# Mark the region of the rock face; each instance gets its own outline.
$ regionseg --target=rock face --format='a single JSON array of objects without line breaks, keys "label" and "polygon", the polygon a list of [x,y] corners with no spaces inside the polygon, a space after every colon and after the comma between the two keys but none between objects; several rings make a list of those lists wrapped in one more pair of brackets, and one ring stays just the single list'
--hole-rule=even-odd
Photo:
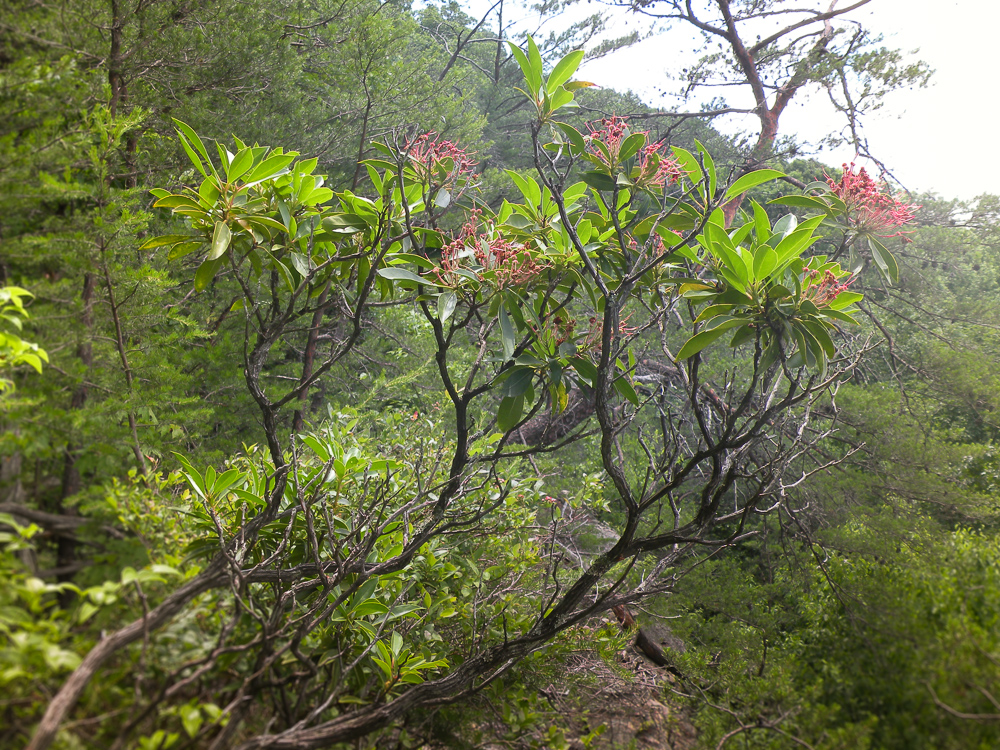
[{"label": "rock face", "polygon": [[[595,655],[579,654],[568,666],[573,673],[585,673],[591,678],[577,684],[576,688],[561,695],[546,694],[550,701],[560,712],[569,726],[566,736],[570,748],[581,750],[586,747],[596,750],[622,750],[626,748],[657,750],[689,750],[695,746],[697,733],[681,707],[669,705],[669,686],[675,678],[666,671],[651,664],[632,648],[617,654],[616,664],[607,664]],[[600,735],[592,736],[595,729],[603,725],[604,729]]]},{"label": "rock face", "polygon": [[[577,652],[566,661],[561,677],[545,686],[533,685],[539,702],[531,708],[534,717],[529,726],[508,724],[503,706],[490,703],[479,705],[485,709],[467,724],[454,715],[450,721],[436,723],[432,731],[414,725],[414,734],[427,738],[419,747],[423,750],[691,750],[697,746],[697,733],[680,699],[674,702],[670,688],[678,681],[668,670],[652,664],[631,645],[609,660],[589,650]],[[397,748],[405,745],[390,743],[385,748]],[[680,644],[670,635],[675,647]]]},{"label": "rock face", "polygon": [[687,750],[695,745],[696,731],[680,708],[669,705],[667,685],[674,680],[670,674],[652,665],[633,650],[618,654],[624,673],[619,672],[617,680],[610,681],[591,704],[588,720],[591,725],[605,724],[606,730],[597,741],[591,744],[591,748],[631,748],[657,750]]}]

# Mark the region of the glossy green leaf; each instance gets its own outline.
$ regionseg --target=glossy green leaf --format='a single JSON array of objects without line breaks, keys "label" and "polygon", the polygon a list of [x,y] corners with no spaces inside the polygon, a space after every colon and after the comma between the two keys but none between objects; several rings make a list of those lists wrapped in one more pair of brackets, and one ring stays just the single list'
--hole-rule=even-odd
[{"label": "glossy green leaf", "polygon": [[562,132],[571,145],[573,155],[577,156],[586,150],[586,143],[582,135],[577,129],[566,123],[558,122],[555,124]]},{"label": "glossy green leaf", "polygon": [[878,268],[887,281],[894,283],[898,281],[899,275],[899,269],[896,261],[892,253],[880,242],[873,237],[868,237],[868,243],[874,260]]},{"label": "glossy green leaf", "polygon": [[761,243],[767,243],[771,235],[771,228],[769,218],[764,208],[754,200],[751,203],[754,216],[754,225],[757,241]]},{"label": "glossy green leaf", "polygon": [[158,200],[153,204],[155,208],[192,208],[204,211],[200,204],[192,199],[185,196],[175,195],[169,195]]},{"label": "glossy green leaf", "polygon": [[506,310],[505,306],[501,305],[499,309],[498,317],[502,343],[504,354],[504,359],[508,360],[512,358],[516,347],[516,338],[514,329]]},{"label": "glossy green leaf", "polygon": [[450,318],[456,309],[458,300],[457,295],[454,291],[449,290],[438,296],[437,308],[439,320],[444,324]]},{"label": "glossy green leaf", "polygon": [[766,244],[761,244],[754,257],[754,275],[756,279],[761,280],[767,278],[777,265],[778,259],[776,251]]},{"label": "glossy green leaf", "polygon": [[639,397],[629,377],[624,375],[617,378],[612,382],[615,389],[623,398],[631,403],[635,406],[639,406]]},{"label": "glossy green leaf", "polygon": [[813,197],[792,195],[793,196],[785,196],[769,201],[769,205],[785,205],[795,207],[817,209],[825,213],[829,211],[829,205],[822,200]]},{"label": "glossy green leaf", "polygon": [[497,424],[499,430],[506,432],[514,428],[520,420],[524,405],[524,397],[520,395],[515,397],[506,397],[502,399],[498,409]]},{"label": "glossy green leaf", "polygon": [[395,267],[388,267],[377,270],[378,275],[382,277],[390,280],[411,282],[428,285],[440,286],[426,277],[422,277],[406,269]]},{"label": "glossy green leaf", "polygon": [[738,179],[728,189],[723,199],[726,203],[751,189],[784,176],[782,172],[771,169],[761,169],[744,175]]},{"label": "glossy green leaf", "polygon": [[555,66],[549,76],[547,82],[547,89],[550,95],[554,93],[558,87],[567,82],[576,71],[582,61],[584,54],[584,50],[576,50],[564,56]]},{"label": "glossy green leaf", "polygon": [[275,177],[286,172],[288,167],[294,159],[294,155],[288,154],[283,154],[279,155],[273,155],[264,160],[254,168],[246,178],[245,182],[249,184],[255,184]]},{"label": "glossy green leaf", "polygon": [[194,252],[200,252],[208,248],[208,243],[199,239],[195,239],[190,241],[178,243],[171,247],[167,254],[167,261],[172,262]]},{"label": "glossy green leaf", "polygon": [[194,281],[194,289],[199,292],[207,288],[224,262],[225,258],[217,258],[213,260],[206,260],[200,265],[195,274]]},{"label": "glossy green leaf", "polygon": [[190,235],[161,235],[150,238],[140,246],[139,251],[147,250],[163,246],[196,239]]},{"label": "glossy green leaf", "polygon": [[528,204],[533,207],[538,207],[541,202],[542,194],[540,187],[534,179],[530,177],[523,176],[512,170],[506,170],[508,175],[516,185]]},{"label": "glossy green leaf", "polygon": [[582,357],[571,357],[569,362],[579,375],[592,386],[598,375],[598,369],[592,362]]},{"label": "glossy green leaf", "polygon": [[227,180],[231,183],[241,178],[253,165],[253,153],[251,149],[247,148],[239,151],[226,170]]},{"label": "glossy green leaf", "polygon": [[676,357],[677,361],[685,360],[698,353],[722,336],[728,330],[746,324],[746,320],[741,318],[735,318],[723,322],[713,328],[699,332],[690,338],[684,345],[678,353]]},{"label": "glossy green leaf", "polygon": [[700,323],[715,317],[722,315],[727,315],[732,312],[735,307],[733,304],[717,304],[706,307],[696,319],[694,323]]},{"label": "glossy green leaf", "polygon": [[231,230],[226,222],[220,220],[216,221],[212,240],[208,257],[208,261],[213,261],[221,257],[228,250],[231,239]]},{"label": "glossy green leaf", "polygon": [[673,152],[682,169],[686,172],[691,182],[696,184],[704,179],[704,175],[700,164],[694,155],[682,148],[677,147],[673,147]]},{"label": "glossy green leaf", "polygon": [[846,307],[863,299],[864,295],[856,292],[845,291],[840,293],[830,304],[829,307],[835,310],[841,310]]},{"label": "glossy green leaf", "polygon": [[193,157],[188,148],[196,149],[197,153],[207,166],[211,167],[211,160],[204,144],[194,129],[185,123],[177,119],[173,119],[173,122],[178,131],[180,139],[193,163],[204,176],[205,174],[205,168],[199,161],[197,157]]},{"label": "glossy green leaf", "polygon": [[595,171],[591,171],[583,174],[582,179],[590,186],[599,191],[608,192],[614,190],[617,184],[615,180],[610,175]]},{"label": "glossy green leaf", "polygon": [[352,614],[357,617],[363,617],[375,614],[382,615],[388,613],[388,607],[381,602],[375,599],[369,599],[364,601],[352,609]]},{"label": "glossy green leaf", "polygon": [[533,99],[540,86],[540,74],[538,75],[532,70],[532,66],[524,52],[516,45],[511,42],[507,43],[514,57],[517,62],[528,85],[531,90],[531,95]]},{"label": "glossy green leaf", "polygon": [[631,133],[621,144],[619,154],[619,161],[623,162],[635,155],[642,148],[646,141],[646,135],[643,133]]},{"label": "glossy green leaf", "polygon": [[526,394],[532,386],[532,382],[536,373],[532,368],[524,366],[519,366],[512,369],[503,381],[501,394],[505,397],[511,397],[520,396]]}]

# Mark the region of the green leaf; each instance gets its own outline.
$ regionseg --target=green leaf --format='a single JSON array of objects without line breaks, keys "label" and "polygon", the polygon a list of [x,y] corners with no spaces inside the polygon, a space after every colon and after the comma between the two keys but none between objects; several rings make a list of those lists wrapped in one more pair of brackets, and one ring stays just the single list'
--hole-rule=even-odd
[{"label": "green leaf", "polygon": [[567,82],[576,71],[584,55],[584,50],[576,50],[564,56],[555,66],[549,76],[547,82],[547,90],[551,96],[558,87]]},{"label": "green leaf", "polygon": [[733,243],[725,229],[718,225],[710,222],[705,226],[705,237],[708,242],[708,248],[715,255],[721,259],[729,270],[740,283],[736,285],[743,287],[751,281],[751,270]]},{"label": "green leaf", "polygon": [[749,326],[749,324],[737,329],[737,330],[730,342],[730,347],[734,349],[755,339],[755,329]]},{"label": "green leaf", "polygon": [[828,308],[826,308],[821,311],[822,316],[833,318],[840,321],[852,324],[859,325],[858,321],[849,314],[851,313]]},{"label": "green leaf", "polygon": [[253,165],[253,150],[246,148],[239,151],[226,170],[227,175],[227,179],[230,183],[234,182],[244,175]]},{"label": "green leaf", "polygon": [[751,202],[754,215],[754,224],[757,241],[761,243],[765,243],[769,240],[771,233],[770,221],[765,209],[755,201]]},{"label": "green leaf", "polygon": [[224,258],[217,258],[215,259],[207,259],[200,265],[195,274],[194,281],[194,287],[197,292],[200,292],[207,288],[224,262]]},{"label": "green leaf", "polygon": [[439,319],[443,325],[453,314],[457,306],[457,294],[453,291],[449,290],[438,296],[437,306]]},{"label": "green leaf", "polygon": [[428,270],[435,268],[434,262],[424,256],[411,253],[399,252],[401,253],[394,253],[390,256],[392,261],[392,265],[396,265],[401,262],[412,263]]},{"label": "green leaf", "polygon": [[[822,215],[807,220],[797,225],[796,229],[786,234],[774,249],[777,255],[777,264],[782,265],[797,257],[820,238],[812,234],[823,219]],[[779,227],[775,224],[775,234],[777,235]]]},{"label": "green leaf", "polygon": [[499,310],[498,317],[505,360],[510,360],[513,356],[516,346],[516,338],[514,329],[505,307],[502,304]]},{"label": "green leaf", "polygon": [[533,207],[538,207],[541,202],[542,194],[540,188],[533,178],[522,176],[511,170],[507,170],[507,174],[515,183],[525,200]]},{"label": "green leaf", "polygon": [[248,184],[255,184],[275,177],[286,172],[288,166],[296,157],[292,154],[272,155],[257,165],[247,177],[245,181]]},{"label": "green leaf", "polygon": [[769,241],[776,245],[775,236],[779,242],[794,231],[798,225],[798,218],[793,214],[786,214],[777,220],[774,224],[772,230],[772,239]]},{"label": "green leaf", "polygon": [[690,181],[694,184],[704,181],[704,175],[700,164],[694,155],[682,148],[678,147],[673,147],[673,153],[682,168],[687,174]]},{"label": "green leaf", "polygon": [[171,245],[176,243],[194,239],[193,235],[160,235],[149,239],[140,246],[139,251],[147,250],[167,245]]},{"label": "green leaf", "polygon": [[231,239],[231,230],[226,222],[219,220],[215,222],[215,227],[208,257],[208,261],[213,261],[219,258],[228,250]]},{"label": "green leaf", "polygon": [[577,107],[577,105],[573,102],[574,98],[573,94],[564,89],[560,89],[549,99],[549,107],[548,111],[552,113],[565,106]]},{"label": "green leaf", "polygon": [[189,150],[193,147],[208,166],[212,166],[206,147],[196,132],[187,124],[177,119],[173,119],[173,122],[178,131],[180,139],[192,162],[204,176],[207,176],[204,166]]},{"label": "green leaf", "polygon": [[197,734],[203,722],[200,710],[197,705],[186,705],[180,707],[179,713],[183,727],[190,738],[194,738]]},{"label": "green leaf", "polygon": [[598,369],[593,363],[586,359],[581,357],[573,357],[568,360],[580,377],[589,383],[588,384],[593,385],[598,375]]},{"label": "green leaf", "polygon": [[387,279],[399,281],[404,281],[437,286],[439,285],[406,269],[395,267],[389,267],[377,270],[378,275]]},{"label": "green leaf", "polygon": [[536,84],[535,77],[530,64],[526,55],[518,46],[511,42],[507,42],[514,57],[522,71],[522,73],[529,87],[532,91],[531,97],[534,101],[534,97],[537,92],[540,85],[540,75]]},{"label": "green leaf", "polygon": [[633,133],[627,137],[620,147],[619,156],[619,161],[623,162],[635,155],[646,142],[646,135],[643,133]]},{"label": "green leaf", "polygon": [[754,229],[754,224],[751,222],[747,222],[735,230],[730,233],[731,240],[735,246],[738,246],[745,241],[747,237]]},{"label": "green leaf", "polygon": [[761,244],[758,248],[754,257],[754,275],[755,279],[760,280],[765,279],[774,269],[777,266],[778,258],[776,251],[766,244]]},{"label": "green leaf", "polygon": [[790,195],[792,196],[784,196],[768,201],[769,205],[773,204],[778,205],[785,205],[795,207],[817,209],[825,213],[829,213],[829,207],[827,203],[819,199],[807,196]]},{"label": "green leaf", "polygon": [[388,607],[381,602],[375,599],[368,599],[352,609],[351,613],[357,617],[363,617],[375,614],[381,615],[388,613]]},{"label": "green leaf", "polygon": [[292,266],[299,275],[304,278],[308,276],[310,271],[310,262],[307,256],[303,253],[298,253],[292,252],[287,257]]},{"label": "green leaf", "polygon": [[829,305],[830,308],[834,310],[841,310],[846,307],[863,299],[864,295],[860,293],[846,291],[840,293]]},{"label": "green leaf", "polygon": [[501,393],[505,397],[514,397],[526,394],[532,389],[532,382],[534,378],[535,372],[531,367],[522,366],[513,368],[509,371],[509,375],[504,379]]},{"label": "green leaf", "polygon": [[195,251],[200,252],[208,248],[208,243],[198,239],[178,243],[170,248],[167,255],[167,261],[172,262]]},{"label": "green leaf", "polygon": [[816,341],[817,341],[827,357],[833,357],[836,352],[836,348],[825,326],[820,322],[813,320],[806,320],[803,324]]},{"label": "green leaf", "polygon": [[502,399],[498,409],[497,424],[499,430],[506,432],[514,428],[520,420],[523,409],[524,401],[523,394],[515,397],[506,397]]},{"label": "green leaf", "polygon": [[591,171],[583,174],[582,179],[590,186],[602,192],[614,190],[617,184],[614,178],[601,172]]},{"label": "green leaf", "polygon": [[558,122],[554,124],[558,126],[572,146],[572,155],[577,156],[586,150],[586,144],[581,133],[569,124]]},{"label": "green leaf", "polygon": [[708,306],[696,319],[694,323],[700,323],[715,317],[722,315],[728,315],[736,306],[732,304],[716,304]]},{"label": "green leaf", "polygon": [[746,324],[746,320],[742,318],[735,318],[723,322],[716,326],[708,330],[701,331],[690,338],[684,345],[678,353],[676,357],[677,361],[685,360],[696,354],[721,337],[724,332],[730,329]]},{"label": "green leaf", "polygon": [[793,292],[785,286],[780,284],[777,284],[769,289],[767,297],[771,299],[784,299],[792,296]]},{"label": "green leaf", "polygon": [[538,48],[532,36],[529,35],[527,39],[528,47],[528,57],[532,74],[531,82],[533,87],[533,93],[538,91],[541,88],[544,65]]},{"label": "green leaf", "polygon": [[153,204],[155,208],[192,208],[200,211],[204,210],[200,204],[194,200],[185,196],[177,195],[169,195],[158,200]]},{"label": "green leaf", "polygon": [[887,281],[894,283],[898,281],[899,273],[898,265],[892,253],[880,242],[873,237],[868,237],[868,243],[874,260],[878,268]]},{"label": "green leaf", "polygon": [[639,398],[628,376],[623,375],[614,380],[613,384],[617,392],[625,399],[637,407],[639,404]]},{"label": "green leaf", "polygon": [[752,172],[741,177],[729,187],[724,197],[724,202],[727,202],[753,188],[784,176],[782,172],[771,169],[763,169]]}]

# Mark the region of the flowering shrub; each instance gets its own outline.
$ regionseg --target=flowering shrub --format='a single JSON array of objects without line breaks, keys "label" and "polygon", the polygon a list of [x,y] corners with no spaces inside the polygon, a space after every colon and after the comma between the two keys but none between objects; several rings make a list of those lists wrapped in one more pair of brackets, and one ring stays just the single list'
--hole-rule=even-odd
[{"label": "flowering shrub", "polygon": [[855,277],[851,276],[843,280],[829,269],[824,270],[814,269],[805,273],[810,285],[804,291],[803,297],[810,300],[817,306],[827,305],[834,301],[841,293],[847,291]]},{"label": "flowering shrub", "polygon": [[456,272],[463,264],[463,260],[474,260],[479,272],[493,277],[497,289],[527,283],[538,275],[548,264],[538,261],[525,243],[517,243],[503,236],[491,220],[482,220],[482,209],[473,209],[455,239],[443,248],[437,277],[444,283],[450,285],[458,284],[462,275]]},{"label": "flowering shrub", "polygon": [[677,161],[660,153],[663,144],[656,142],[648,143],[648,131],[631,132],[627,118],[614,116],[603,120],[598,128],[589,124],[589,135],[585,137],[587,150],[584,156],[595,165],[599,173],[615,179],[616,183],[625,186],[631,185],[646,190],[662,188],[669,183],[676,183],[685,174]]},{"label": "flowering shrub", "polygon": [[864,168],[855,172],[855,164],[843,164],[843,174],[839,182],[828,176],[827,183],[832,194],[846,204],[845,219],[858,235],[873,235],[885,238],[899,236],[905,238],[906,233],[898,228],[913,222],[915,212],[920,206],[906,204],[887,193],[869,176]]},{"label": "flowering shrub", "polygon": [[424,184],[431,184],[441,187],[451,187],[460,181],[469,178],[478,162],[467,152],[448,140],[438,139],[436,133],[426,133],[407,143],[404,150],[417,181]]},{"label": "flowering shrub", "polygon": [[[760,169],[723,186],[709,153],[675,149],[671,159],[616,117],[586,135],[554,117],[573,104],[573,74],[583,52],[564,57],[548,75],[531,40],[528,51],[511,50],[525,73],[525,93],[538,110],[535,147],[551,155],[534,177],[508,172],[524,200],[505,201],[494,217],[474,209],[453,238],[436,221],[469,184],[474,162],[467,152],[430,134],[366,162],[372,197],[326,188],[313,159],[238,142],[235,155],[220,147],[217,161],[194,130],[178,121],[178,138],[203,181],[173,193],[158,188],[154,205],[178,215],[178,233],[148,239],[142,249],[163,248],[170,263],[191,264],[196,292],[208,291],[220,270],[238,297],[229,309],[244,314],[243,377],[260,413],[266,443],[217,472],[180,459],[191,493],[192,554],[212,557],[162,601],[97,643],[40,720],[32,748],[45,750],[97,669],[143,638],[150,642],[148,674],[162,676],[138,702],[126,735],[154,712],[185,711],[191,746],[231,744],[212,703],[184,704],[197,696],[280,701],[273,687],[297,696],[302,709],[265,725],[231,711],[227,719],[246,746],[333,746],[377,731],[409,712],[487,685],[520,660],[615,601],[631,601],[673,585],[671,576],[635,585],[622,571],[654,559],[656,574],[673,569],[694,544],[729,545],[733,524],[784,501],[783,473],[807,446],[808,406],[852,372],[833,339],[862,295],[843,291],[849,272],[824,255],[806,255],[822,222],[838,220],[844,201],[831,194],[825,214],[800,222],[792,213],[774,221],[754,202],[753,219],[731,229],[720,206],[781,174]],[[413,301],[451,409],[438,423],[411,407],[365,425],[359,412],[339,411],[317,431],[286,441],[281,411],[304,400],[317,379],[352,356],[376,304],[396,296]],[[550,447],[520,449],[528,423],[544,409],[565,412],[573,389],[591,392],[604,486],[613,485],[622,515],[616,542],[577,570],[565,570],[526,534],[538,525],[525,500],[536,481],[517,476],[519,459],[574,443],[589,451],[588,428],[573,428]],[[200,689],[187,678],[158,632],[180,613],[189,621],[213,590],[225,618],[197,626],[217,640],[211,654],[196,650]],[[681,376],[651,392],[637,377],[636,335],[661,330],[664,358],[673,355],[673,318],[695,311],[688,338],[672,358]],[[348,331],[307,376],[272,381],[269,369],[285,359],[288,340],[316,328],[323,317]],[[704,349],[723,336],[754,354],[734,364],[721,398],[698,375]],[[626,471],[625,450],[634,439],[646,453],[646,470]],[[646,447],[645,424],[660,423],[665,453]],[[674,420],[663,410],[676,386],[688,417]],[[645,199],[679,177],[684,189],[663,202]],[[582,160],[594,168],[573,185],[569,175]],[[174,741],[159,728],[151,743],[164,747]],[[477,353],[461,349],[473,333]],[[264,641],[257,623],[270,623]]]},{"label": "flowering shrub", "polygon": [[823,214],[822,225],[843,233],[839,249],[833,257],[838,258],[845,250],[850,250],[851,258],[850,266],[857,272],[864,266],[866,259],[870,258],[882,276],[889,282],[897,281],[899,273],[898,263],[883,241],[899,236],[905,243],[907,231],[900,228],[913,222],[915,213],[919,206],[904,203],[894,197],[868,175],[865,169],[855,170],[855,164],[843,164],[843,174],[838,181],[827,175],[825,182],[817,181],[808,186],[809,195],[785,196],[770,202],[818,210]]}]

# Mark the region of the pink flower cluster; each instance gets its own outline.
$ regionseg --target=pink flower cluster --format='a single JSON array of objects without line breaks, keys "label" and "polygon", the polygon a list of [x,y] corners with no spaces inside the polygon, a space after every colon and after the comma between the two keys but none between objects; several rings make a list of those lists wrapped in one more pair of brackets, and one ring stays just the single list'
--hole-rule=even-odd
[{"label": "pink flower cluster", "polygon": [[405,147],[405,154],[409,159],[419,181],[444,186],[453,184],[461,177],[469,177],[477,164],[469,153],[447,140],[439,140],[434,133],[426,133],[407,143]]},{"label": "pink flower cluster", "polygon": [[[587,351],[591,350],[598,351],[600,350],[603,337],[603,319],[593,316],[588,319],[588,328],[579,344],[579,348],[583,351]],[[618,331],[619,337],[626,338],[633,336],[640,328],[628,325],[631,315],[630,315],[619,321]]]},{"label": "pink flower cluster", "polygon": [[830,303],[842,292],[846,291],[855,278],[850,277],[842,283],[829,269],[822,273],[818,270],[809,271],[807,275],[811,281],[811,285],[804,295],[819,307]]},{"label": "pink flower cluster", "polygon": [[539,264],[525,245],[516,245],[498,234],[490,221],[484,222],[487,232],[478,232],[482,210],[474,209],[455,240],[443,247],[439,275],[444,281],[456,281],[454,272],[461,264],[462,259],[471,255],[484,271],[494,271],[500,287],[526,283],[539,274],[544,266]]},{"label": "pink flower cluster", "polygon": [[858,233],[883,237],[905,237],[905,232],[897,228],[913,222],[915,212],[921,206],[906,204],[881,190],[879,185],[869,176],[864,168],[855,172],[855,164],[843,164],[843,174],[839,182],[828,176],[827,181],[832,193],[847,205],[849,222]]},{"label": "pink flower cluster", "polygon": [[[664,187],[668,182],[675,183],[685,174],[677,161],[660,153],[664,145],[658,142],[652,143],[647,142],[636,155],[638,170],[638,176],[632,181],[643,187]],[[631,133],[627,118],[614,116],[609,119],[603,119],[599,128],[589,125],[590,132],[588,138],[591,142],[590,152],[613,173],[620,164],[621,147]],[[607,148],[608,154],[594,144],[596,140]],[[640,131],[642,135],[648,135],[648,131]]]}]

